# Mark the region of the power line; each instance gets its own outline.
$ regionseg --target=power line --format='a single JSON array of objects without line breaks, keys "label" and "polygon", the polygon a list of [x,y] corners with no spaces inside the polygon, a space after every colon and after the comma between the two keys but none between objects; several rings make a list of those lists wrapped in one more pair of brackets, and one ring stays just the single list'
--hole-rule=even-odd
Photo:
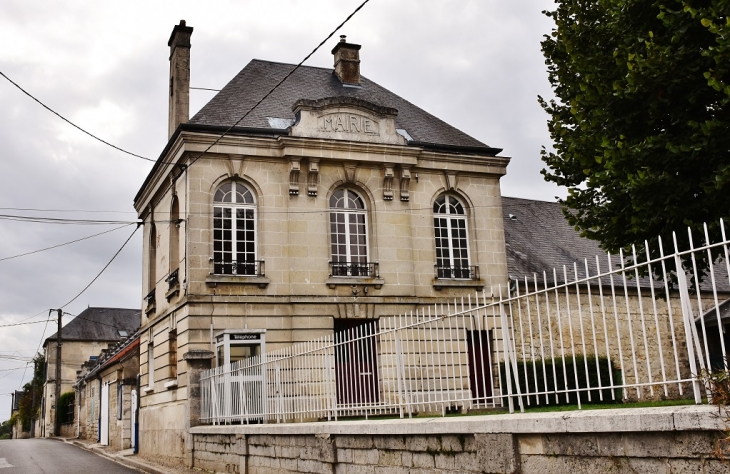
[{"label": "power line", "polygon": [[5,214],[0,214],[0,220],[6,220],[24,222],[57,224],[94,225],[110,225],[121,224],[126,225],[136,223],[136,221],[102,220],[84,219],[68,219],[47,217],[39,216],[40,217],[32,216],[13,215]]},{"label": "power line", "polygon": [[102,210],[82,210],[60,209],[49,209],[29,208],[7,207],[0,207],[0,210],[30,211],[35,212],[62,212],[85,213],[114,213],[127,214],[132,213],[136,214],[136,211],[124,211]]},{"label": "power line", "polygon": [[338,31],[358,12],[370,1],[365,0],[341,23],[303,59],[271,89],[260,99],[240,118],[232,125],[227,128],[219,137],[202,152],[188,163],[187,167],[192,166],[195,162],[206,153],[228,134],[234,128],[241,122],[295,72],[313,55]]},{"label": "power line", "polygon": [[0,75],[21,91],[40,105],[75,128],[95,139],[115,149],[124,153],[147,161],[154,162],[155,160],[130,152],[112,144],[87,131],[69,120],[54,110],[49,107],[25,90],[19,85],[13,81],[6,75],[0,71]]},{"label": "power line", "polygon": [[71,241],[37,250],[16,255],[10,257],[0,258],[0,262],[20,257],[38,253],[48,250],[53,249],[85,240],[108,233],[118,230],[122,228],[127,227],[133,224],[127,224],[122,226],[95,234],[81,238]]},{"label": "power line", "polygon": [[[46,322],[39,344],[34,354],[33,359],[38,354],[41,347],[45,339],[45,333],[47,329],[48,325],[48,323],[51,319],[51,310],[49,310],[48,316],[45,322]],[[27,364],[20,381],[19,388],[18,386],[19,390],[22,387],[24,378],[27,371],[28,364]]]},{"label": "power line", "polygon": [[69,305],[85,292],[101,275],[109,266],[124,248],[134,235],[139,228],[139,224],[130,235],[128,238],[117,251],[111,259],[93,279],[90,283],[68,302],[59,308],[63,308]]},{"label": "power line", "polygon": [[100,321],[83,317],[78,315],[74,315],[70,313],[64,312],[64,316],[65,315],[73,316],[75,319],[79,319],[87,321],[106,326],[121,330],[128,331],[134,331],[137,329],[132,329],[125,327],[118,326]]},{"label": "power line", "polygon": [[[28,322],[23,322],[15,323],[0,325],[0,328],[5,327],[9,327],[34,324],[43,323],[47,321],[30,321]],[[4,358],[1,355],[0,358]]]},{"label": "power line", "polygon": [[199,90],[214,91],[219,92],[222,90],[220,89],[207,88],[197,87],[189,87],[189,89],[194,90]]}]

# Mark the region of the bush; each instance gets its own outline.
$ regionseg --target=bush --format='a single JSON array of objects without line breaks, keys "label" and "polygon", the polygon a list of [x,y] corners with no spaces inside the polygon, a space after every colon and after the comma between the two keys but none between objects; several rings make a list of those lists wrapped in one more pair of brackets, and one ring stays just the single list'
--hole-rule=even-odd
[{"label": "bush", "polygon": [[66,392],[60,396],[58,403],[58,408],[57,413],[61,424],[62,423],[71,423],[74,419],[74,412],[75,392]]},{"label": "bush", "polygon": [[[545,359],[545,375],[542,370],[543,364],[542,359],[535,359],[534,370],[532,360],[518,360],[518,378],[522,393],[548,392],[547,404],[558,406],[563,405],[573,405],[578,403],[577,392],[568,392],[567,397],[565,391],[567,377],[568,390],[576,390],[576,368],[578,379],[578,388],[583,390],[579,392],[581,404],[601,404],[622,403],[621,389],[614,389],[615,399],[612,395],[610,388],[600,389],[594,388],[601,386],[611,386],[611,380],[609,376],[609,360],[605,357],[598,357],[598,367],[600,371],[600,384],[595,356],[588,356],[578,355],[565,357],[565,372],[563,368],[563,358]],[[523,396],[523,403],[533,406],[546,404],[546,394]],[[621,371],[611,363],[610,371],[613,375],[613,386],[621,385]],[[500,364],[500,371],[503,382],[505,379],[505,364],[503,360]],[[513,372],[512,393],[517,394],[516,385]],[[585,366],[586,361],[588,366],[587,381]],[[525,374],[527,378],[527,389],[525,385]],[[535,387],[535,379],[537,379],[537,391]],[[554,367],[556,377],[552,376]],[[557,401],[554,393],[558,394]]]}]

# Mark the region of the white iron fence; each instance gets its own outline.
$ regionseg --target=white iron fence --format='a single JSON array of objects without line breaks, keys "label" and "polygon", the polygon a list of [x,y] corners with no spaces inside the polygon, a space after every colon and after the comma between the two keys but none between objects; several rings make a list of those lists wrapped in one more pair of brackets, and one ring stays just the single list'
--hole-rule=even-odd
[{"label": "white iron fence", "polygon": [[[632,255],[605,256],[523,280],[451,304],[421,309],[412,313],[373,320],[329,336],[215,368],[201,374],[203,423],[283,422],[391,414],[403,416],[418,413],[445,413],[479,408],[506,407],[511,411],[535,405],[609,403],[643,399],[692,398],[699,404],[708,395],[696,377],[703,369],[727,370],[727,352],[730,348],[730,276],[729,243],[721,220],[721,240],[713,245],[705,228],[705,246],[694,247],[690,233],[690,249],[665,255],[662,242],[653,258],[646,243],[643,249],[632,248]],[[701,260],[713,262],[702,282],[696,264]]]}]

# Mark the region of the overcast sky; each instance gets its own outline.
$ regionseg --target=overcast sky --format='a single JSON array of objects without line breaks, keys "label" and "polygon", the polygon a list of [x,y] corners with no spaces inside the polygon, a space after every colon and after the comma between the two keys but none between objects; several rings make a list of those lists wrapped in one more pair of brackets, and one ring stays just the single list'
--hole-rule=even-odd
[{"label": "overcast sky", "polygon": [[[191,41],[191,86],[220,89],[253,58],[297,64],[359,4],[362,0],[154,1],[97,2],[54,0],[2,0],[0,12],[0,71],[69,120],[119,147],[149,158],[158,158],[167,140],[169,50],[167,44],[173,26],[183,19],[195,29]],[[551,96],[540,45],[542,36],[550,32],[553,23],[540,12],[553,8],[552,0],[372,0],[307,63],[311,66],[332,67],[331,50],[341,34],[346,34],[349,42],[361,44],[361,74],[399,95],[512,158],[501,187],[505,196],[552,200],[566,192],[542,180],[540,148],[550,146],[545,114],[537,103],[537,95]],[[76,219],[136,220],[131,201],[151,168],[151,163],[123,154],[86,136],[47,111],[0,76],[0,214]],[[48,310],[66,304],[94,278],[134,230],[133,225],[82,242],[23,257],[6,259],[15,255],[67,242],[118,227],[114,225],[53,224],[20,222],[0,217],[0,324],[31,323],[0,328],[0,422],[10,415],[10,393],[29,380],[31,372],[20,368],[35,353],[42,338]],[[139,232],[98,280],[64,311],[76,315],[88,306],[139,308],[141,301],[141,241]],[[191,91],[191,116],[213,96],[211,92]],[[55,322],[49,322],[45,337],[55,333]]]}]

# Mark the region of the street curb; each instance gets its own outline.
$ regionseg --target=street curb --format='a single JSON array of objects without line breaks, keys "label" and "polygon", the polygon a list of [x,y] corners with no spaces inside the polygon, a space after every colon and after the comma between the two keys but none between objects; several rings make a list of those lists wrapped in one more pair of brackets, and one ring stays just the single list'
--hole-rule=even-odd
[{"label": "street curb", "polygon": [[128,457],[117,454],[111,454],[106,452],[102,449],[97,447],[92,447],[82,442],[75,439],[59,438],[53,438],[59,440],[106,458],[117,463],[131,468],[136,469],[148,474],[174,474],[174,471],[164,470],[141,461],[130,459]]}]

